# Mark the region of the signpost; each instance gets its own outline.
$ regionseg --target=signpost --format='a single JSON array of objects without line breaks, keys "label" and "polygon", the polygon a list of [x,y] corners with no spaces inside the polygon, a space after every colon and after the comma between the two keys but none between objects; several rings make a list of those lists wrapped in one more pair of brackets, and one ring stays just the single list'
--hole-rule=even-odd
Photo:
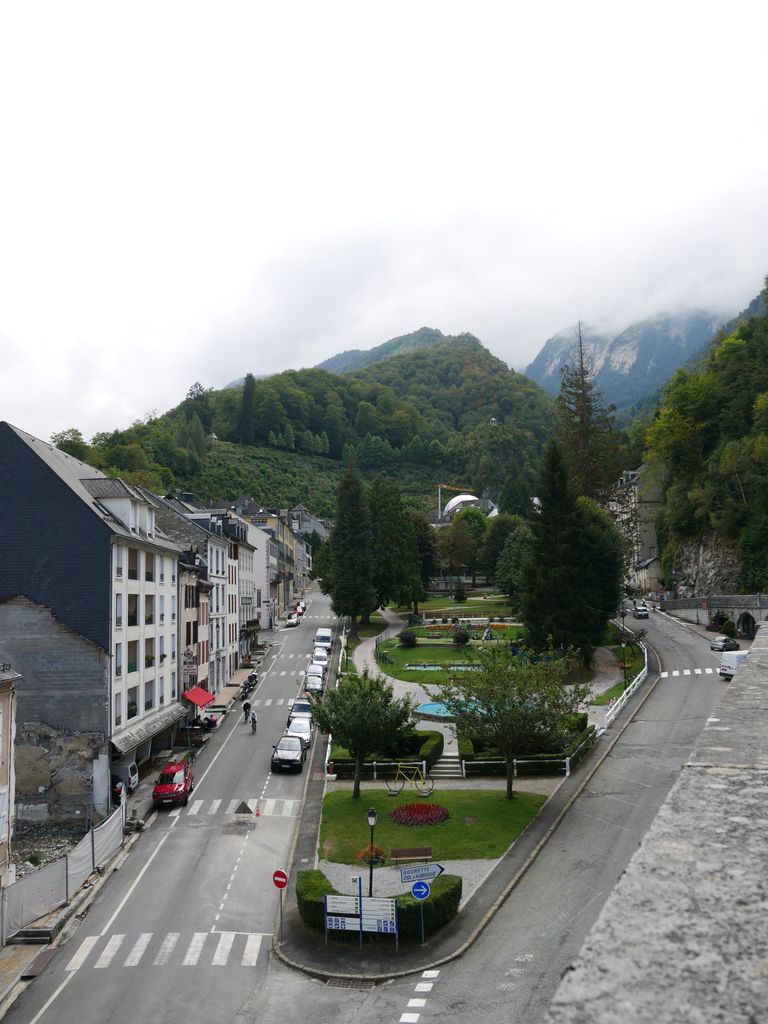
[{"label": "signpost", "polygon": [[411,888],[411,895],[420,902],[421,938],[421,945],[425,946],[424,913],[424,902],[429,896],[431,891],[429,883],[425,881],[415,881]]},{"label": "signpost", "polygon": [[355,879],[358,884],[358,896],[333,896],[329,895],[325,897],[325,940],[327,945],[329,930],[359,930],[361,951],[363,944],[363,932],[375,932],[379,934],[391,934],[395,936],[396,950],[399,950],[397,898],[362,897],[362,875]]},{"label": "signpost", "polygon": [[401,879],[401,883],[406,883],[424,879],[433,879],[438,877],[444,870],[442,866],[438,864],[425,864],[400,869]]},{"label": "signpost", "polygon": [[287,885],[288,879],[287,873],[281,869],[276,869],[273,873],[273,883],[279,892],[280,910],[280,942],[284,942],[283,925],[283,891]]}]

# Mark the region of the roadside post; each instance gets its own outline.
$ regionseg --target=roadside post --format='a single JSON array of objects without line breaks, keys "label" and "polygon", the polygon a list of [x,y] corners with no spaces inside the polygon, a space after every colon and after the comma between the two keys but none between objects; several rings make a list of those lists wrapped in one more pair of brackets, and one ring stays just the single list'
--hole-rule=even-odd
[{"label": "roadside post", "polygon": [[281,869],[276,869],[273,874],[273,883],[279,891],[280,911],[280,943],[282,944],[284,940],[283,921],[283,896],[284,890],[287,885],[288,878],[286,872]]},{"label": "roadside post", "polygon": [[431,890],[429,883],[426,881],[415,881],[411,888],[411,894],[419,901],[421,929],[421,945],[425,946],[424,911],[424,901],[429,897]]}]

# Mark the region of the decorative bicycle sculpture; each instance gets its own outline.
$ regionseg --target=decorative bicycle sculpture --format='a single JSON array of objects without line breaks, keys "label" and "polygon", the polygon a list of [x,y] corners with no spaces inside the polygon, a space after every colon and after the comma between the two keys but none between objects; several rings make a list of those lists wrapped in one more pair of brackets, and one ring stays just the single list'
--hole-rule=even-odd
[{"label": "decorative bicycle sculpture", "polygon": [[387,777],[386,782],[388,790],[391,795],[397,795],[402,791],[406,783],[423,797],[430,794],[434,788],[435,782],[429,775],[425,775],[420,766],[405,766],[398,763],[396,774],[391,778]]}]

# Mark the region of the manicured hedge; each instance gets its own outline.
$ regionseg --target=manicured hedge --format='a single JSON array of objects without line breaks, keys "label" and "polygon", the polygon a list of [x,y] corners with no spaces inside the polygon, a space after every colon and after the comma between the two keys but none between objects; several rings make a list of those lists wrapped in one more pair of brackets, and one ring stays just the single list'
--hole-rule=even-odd
[{"label": "manicured hedge", "polygon": [[[421,919],[419,907],[423,905],[425,934],[431,934],[451,921],[457,915],[462,893],[462,880],[460,876],[444,874],[430,882],[431,894],[425,902],[418,901],[409,893],[398,896],[398,926],[401,939],[421,938]],[[319,931],[324,931],[324,896],[339,894],[320,870],[304,870],[298,872],[296,878],[296,891],[300,916],[304,924]]]},{"label": "manicured hedge", "polygon": [[[387,764],[395,765],[398,761],[426,761],[428,769],[442,757],[444,742],[444,734],[435,730],[414,730],[405,735],[397,751],[389,751],[385,754],[375,754],[366,760],[364,767],[374,761],[377,763],[377,773],[385,777]],[[355,764],[347,749],[334,744],[328,758],[334,762],[334,772],[341,777],[353,777]]]},{"label": "manicured hedge", "polygon": [[[576,736],[565,750],[538,754],[524,754],[518,759],[529,763],[518,765],[517,775],[559,774],[561,769],[552,765],[551,761],[561,761],[570,756],[572,769],[580,761],[596,740],[596,731],[594,726],[589,725]],[[478,775],[506,775],[506,767],[498,750],[494,749],[481,749],[470,737],[459,737],[459,747],[460,757],[467,762],[468,772]],[[472,761],[503,761],[499,765],[477,764],[477,770],[473,770]],[[587,719],[587,714],[576,717]]]}]

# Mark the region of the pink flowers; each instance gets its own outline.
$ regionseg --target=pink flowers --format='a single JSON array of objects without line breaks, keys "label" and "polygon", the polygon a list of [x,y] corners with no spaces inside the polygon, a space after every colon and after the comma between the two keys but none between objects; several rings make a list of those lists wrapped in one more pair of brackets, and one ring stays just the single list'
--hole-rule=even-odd
[{"label": "pink flowers", "polygon": [[397,807],[390,815],[390,820],[394,823],[408,826],[427,825],[437,824],[446,820],[450,817],[448,809],[441,805],[433,803],[414,803]]}]

